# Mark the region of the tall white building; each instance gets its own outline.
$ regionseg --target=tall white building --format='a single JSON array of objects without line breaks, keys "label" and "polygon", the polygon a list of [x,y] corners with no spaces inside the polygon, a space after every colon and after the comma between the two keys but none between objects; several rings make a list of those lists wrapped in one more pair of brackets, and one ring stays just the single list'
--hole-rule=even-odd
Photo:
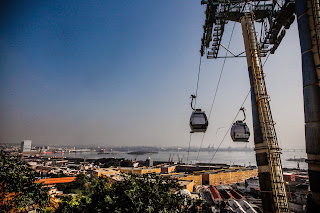
[{"label": "tall white building", "polygon": [[32,141],[30,140],[23,140],[21,143],[21,152],[31,151],[31,147]]}]

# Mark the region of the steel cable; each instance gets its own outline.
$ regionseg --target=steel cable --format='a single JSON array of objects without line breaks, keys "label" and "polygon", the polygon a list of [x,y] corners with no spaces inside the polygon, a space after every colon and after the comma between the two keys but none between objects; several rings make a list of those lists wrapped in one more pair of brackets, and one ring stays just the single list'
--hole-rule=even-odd
[{"label": "steel cable", "polygon": [[[195,94],[196,98],[197,98],[199,85],[200,74],[201,70],[201,60],[202,58],[200,54],[200,60],[198,70],[197,80],[196,89],[196,93]],[[196,108],[197,99],[196,99],[195,100],[195,106],[194,107]]]},{"label": "steel cable", "polygon": [[[196,96],[195,101],[194,109],[195,108],[196,110],[197,97],[198,93],[199,83],[201,68],[201,60],[202,58],[200,54],[200,57],[198,69],[197,82],[196,87],[195,98]],[[192,134],[190,131],[190,136],[188,150],[187,159],[187,163],[188,165],[188,161],[190,148],[192,138]]]},{"label": "steel cable", "polygon": [[[218,81],[215,92],[211,106],[208,118],[209,121],[211,116],[211,115],[214,103],[215,103],[216,98],[220,83],[223,71],[224,71],[225,63],[227,58],[226,57],[228,53],[229,52],[226,52],[222,67],[220,73]],[[228,47],[227,48],[229,49],[231,42],[235,27],[236,22],[234,22],[234,23],[231,34],[228,44]],[[205,133],[204,133],[202,138],[201,141],[199,149],[197,155],[196,161],[198,160],[199,154],[200,151],[205,137]]]},{"label": "steel cable", "polygon": [[[208,162],[211,163],[215,155],[219,149],[220,147],[227,135],[230,130],[238,115],[241,110],[239,110],[233,120],[231,124],[226,132],[226,133],[220,143],[218,147],[215,151],[210,161]],[[250,89],[244,100],[240,108],[243,107],[243,106],[249,95],[251,90]]]},{"label": "steel cable", "polygon": [[[227,135],[230,130],[240,111],[241,110],[239,110],[231,124],[223,138],[218,147],[215,151],[210,161],[208,162],[211,163],[216,154],[220,147]],[[251,90],[250,89],[244,100],[240,108],[243,107],[243,106],[249,95]],[[262,66],[263,68],[268,59],[270,55],[270,51],[267,57]]]}]

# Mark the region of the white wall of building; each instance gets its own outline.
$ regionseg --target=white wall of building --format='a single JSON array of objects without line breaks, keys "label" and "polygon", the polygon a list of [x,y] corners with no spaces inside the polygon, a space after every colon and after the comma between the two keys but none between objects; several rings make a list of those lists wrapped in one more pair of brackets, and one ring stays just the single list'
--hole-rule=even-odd
[{"label": "white wall of building", "polygon": [[21,143],[21,152],[24,152],[32,150],[31,149],[32,141],[30,140],[23,140]]}]

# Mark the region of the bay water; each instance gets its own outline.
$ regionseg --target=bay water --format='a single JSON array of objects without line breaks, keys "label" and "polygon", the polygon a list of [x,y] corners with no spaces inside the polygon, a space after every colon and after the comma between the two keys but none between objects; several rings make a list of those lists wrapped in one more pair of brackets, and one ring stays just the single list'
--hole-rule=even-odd
[{"label": "bay water", "polygon": [[[96,152],[68,153],[58,153],[43,155],[44,156],[53,156],[57,157],[78,158],[95,159],[104,158],[123,158],[131,160],[145,160],[149,157],[154,161],[169,161],[169,157],[174,162],[182,161],[184,163],[215,163],[220,164],[239,165],[243,166],[256,165],[255,152],[253,151],[228,151],[206,152],[202,151],[198,153],[198,152],[174,151],[160,151],[157,153],[149,153],[141,155],[135,155],[124,153],[119,152],[115,152],[110,154],[99,154]],[[293,151],[283,151],[281,158],[283,168],[294,168],[307,169],[307,162],[288,161],[288,159],[301,158],[307,158],[307,155],[304,150],[297,150]]]}]

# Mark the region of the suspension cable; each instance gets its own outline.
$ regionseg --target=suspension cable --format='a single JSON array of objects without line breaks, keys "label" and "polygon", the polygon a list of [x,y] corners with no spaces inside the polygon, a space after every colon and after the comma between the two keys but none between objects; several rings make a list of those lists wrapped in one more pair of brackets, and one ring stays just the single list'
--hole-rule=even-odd
[{"label": "suspension cable", "polygon": [[[263,68],[268,59],[271,53],[269,52],[262,66]],[[281,148],[282,146],[281,139],[280,141],[278,137],[278,142],[280,146]],[[277,131],[279,131],[278,129]]]},{"label": "suspension cable", "polygon": [[[233,120],[231,124],[226,132],[226,133],[220,143],[218,147],[215,151],[209,163],[211,163],[215,155],[219,149],[221,145],[226,137],[237,117],[241,110],[239,110]],[[249,95],[251,90],[250,89],[244,100],[240,108],[242,108]]]},{"label": "suspension cable", "polygon": [[[241,110],[239,110],[235,117],[226,133],[223,138],[218,147],[215,151],[210,161],[208,162],[211,163],[216,154],[220,147],[227,135],[230,130],[240,111]],[[251,91],[251,89],[250,89],[241,106],[241,108],[242,108],[249,95]],[[270,55],[270,51],[264,62],[262,66],[263,68],[268,59]]]},{"label": "suspension cable", "polygon": [[268,59],[270,55],[270,52],[269,52],[262,66],[263,68]]},{"label": "suspension cable", "polygon": [[[215,103],[216,98],[219,87],[221,80],[222,74],[224,70],[225,64],[227,58],[225,57],[223,63],[220,73],[218,81],[214,95],[210,110],[208,117],[208,120],[210,120],[211,115],[214,103]],[[231,34],[228,44],[228,46],[227,48],[229,49],[231,42],[235,27],[236,22],[234,22],[234,23]],[[197,155],[196,161],[198,160],[199,154],[200,151],[205,137],[205,133],[204,133],[202,138],[201,141],[199,149]],[[228,53],[228,52],[227,51],[225,55],[226,57]]]},{"label": "suspension cable", "polygon": [[[200,57],[198,69],[197,82],[196,86],[195,99],[194,109],[196,109],[197,97],[198,93],[199,83],[201,68],[201,60],[202,58],[200,53]],[[188,149],[187,160],[187,165],[188,163],[189,154],[192,138],[192,134],[190,131],[190,136]]]},{"label": "suspension cable", "polygon": [[196,100],[197,97],[199,85],[200,74],[201,70],[201,60],[202,58],[200,54],[199,66],[198,69],[197,81],[196,88],[195,98],[196,96],[195,101],[195,106],[194,104],[195,110],[196,108],[197,98]]}]

